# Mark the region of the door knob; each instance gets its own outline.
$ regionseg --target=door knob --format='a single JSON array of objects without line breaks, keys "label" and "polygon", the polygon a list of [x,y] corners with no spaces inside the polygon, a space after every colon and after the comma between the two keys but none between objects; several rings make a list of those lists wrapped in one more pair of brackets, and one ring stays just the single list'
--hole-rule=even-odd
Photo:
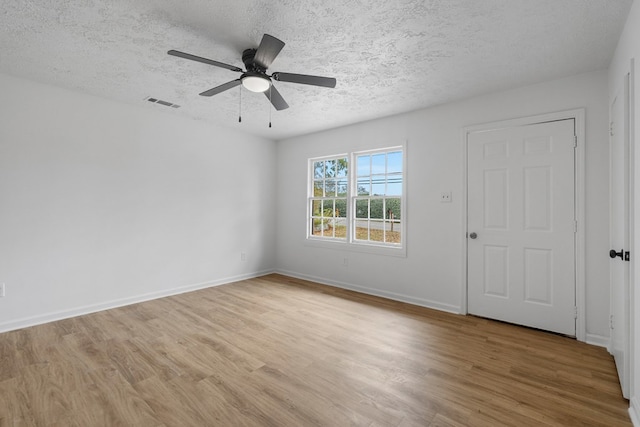
[{"label": "door knob", "polygon": [[477,233],[473,232],[469,234],[469,238],[474,239],[478,238],[477,237]]},{"label": "door knob", "polygon": [[624,250],[620,250],[619,252],[615,252],[617,251],[613,249],[609,251],[610,258],[615,259],[616,257],[620,257],[622,261],[623,259],[624,261],[623,252],[624,254]]}]

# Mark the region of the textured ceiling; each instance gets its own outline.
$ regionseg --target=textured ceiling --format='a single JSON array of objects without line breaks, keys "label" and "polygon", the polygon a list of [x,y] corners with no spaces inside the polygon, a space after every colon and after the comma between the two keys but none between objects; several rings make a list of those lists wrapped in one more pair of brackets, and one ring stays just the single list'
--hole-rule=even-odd
[{"label": "textured ceiling", "polygon": [[[530,84],[607,67],[633,0],[232,0],[2,0],[0,11],[0,72],[214,123],[274,139],[278,139],[426,107],[483,93]],[[207,99],[198,93],[239,77],[237,73],[167,55],[168,50],[175,49],[242,67],[241,54],[244,49],[257,47],[264,32],[285,41],[286,45],[269,70],[335,77],[338,82],[335,90],[276,81],[276,86],[291,108],[272,112],[273,128],[268,128],[270,104],[264,95],[242,91],[242,123],[238,123],[239,87]],[[149,96],[179,104],[181,109],[173,109],[144,101]]]}]

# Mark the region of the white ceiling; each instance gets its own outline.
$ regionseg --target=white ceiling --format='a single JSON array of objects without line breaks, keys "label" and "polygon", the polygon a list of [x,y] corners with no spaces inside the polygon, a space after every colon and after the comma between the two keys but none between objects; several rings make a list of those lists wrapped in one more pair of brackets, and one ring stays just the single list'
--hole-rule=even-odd
[{"label": "white ceiling", "polygon": [[[0,11],[0,72],[210,122],[273,139],[278,139],[413,110],[489,92],[535,83],[607,67],[633,0],[217,0],[2,0]],[[265,32],[287,43],[269,70],[335,77],[338,82],[335,89],[276,82],[276,86],[291,108],[272,112],[273,128],[268,128],[270,104],[264,95],[242,91],[242,123],[238,123],[239,87],[208,99],[197,94],[240,76],[231,71],[167,55],[168,50],[175,49],[242,67],[241,54],[244,49],[256,47]],[[145,101],[150,96],[182,105],[178,110]]]}]

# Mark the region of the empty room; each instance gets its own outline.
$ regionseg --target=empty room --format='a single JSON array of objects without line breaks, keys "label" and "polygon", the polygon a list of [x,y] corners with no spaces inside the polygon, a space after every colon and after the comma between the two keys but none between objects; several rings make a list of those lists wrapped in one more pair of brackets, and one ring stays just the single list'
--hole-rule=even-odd
[{"label": "empty room", "polygon": [[640,296],[635,218],[640,216],[639,136],[640,100],[640,3],[632,0],[274,1],[77,0],[3,0],[0,15],[0,426],[640,426]]}]

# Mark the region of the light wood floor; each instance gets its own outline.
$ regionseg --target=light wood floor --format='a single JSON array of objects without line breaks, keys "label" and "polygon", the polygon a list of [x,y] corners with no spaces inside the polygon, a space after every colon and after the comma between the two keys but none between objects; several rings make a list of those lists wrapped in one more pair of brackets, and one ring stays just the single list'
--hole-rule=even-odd
[{"label": "light wood floor", "polygon": [[549,425],[630,426],[626,401],[622,398],[612,359],[604,349],[583,344],[571,339],[478,318],[448,314],[275,275],[0,334],[0,426],[311,426],[534,426]]}]

